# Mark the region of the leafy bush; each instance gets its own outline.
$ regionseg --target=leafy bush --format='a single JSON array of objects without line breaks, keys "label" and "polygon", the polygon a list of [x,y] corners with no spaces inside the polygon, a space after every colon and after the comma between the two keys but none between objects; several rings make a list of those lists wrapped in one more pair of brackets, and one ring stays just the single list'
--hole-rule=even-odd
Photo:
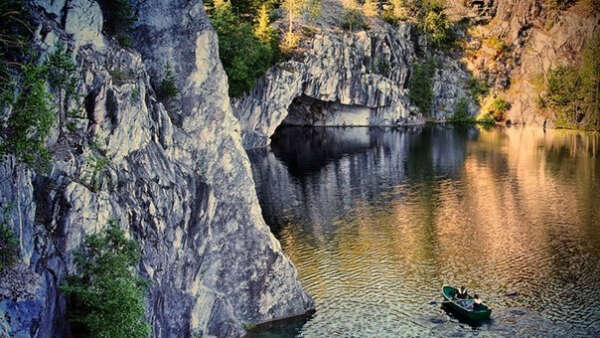
[{"label": "leafy bush", "polygon": [[229,79],[229,92],[230,96],[235,97],[240,96],[252,88],[257,78],[263,75],[270,66],[275,63],[277,54],[277,43],[269,42],[264,42],[254,34],[254,30],[250,23],[244,22],[236,15],[235,15],[229,2],[220,0],[215,2],[215,7],[210,14],[212,26],[216,29],[219,39],[219,54],[223,65]]},{"label": "leafy bush", "polygon": [[562,66],[550,70],[546,85],[546,93],[540,97],[543,105],[555,112],[557,126],[568,128],[578,128],[596,130],[600,130],[600,84],[600,34],[587,41],[581,62],[572,66]]},{"label": "leafy bush", "polygon": [[437,48],[447,48],[453,45],[456,39],[453,29],[453,25],[448,18],[444,11],[446,7],[446,0],[391,0],[391,12],[384,13],[384,20],[394,23],[393,19],[400,20],[404,20],[408,17],[413,17],[416,21],[418,26],[426,35],[428,40],[432,47]]},{"label": "leafy bush", "polygon": [[436,48],[441,48],[449,46],[455,39],[451,27],[452,26],[444,12],[429,11],[423,20],[420,26],[427,35],[429,42]]},{"label": "leafy bush", "polygon": [[171,66],[169,62],[167,62],[165,68],[165,74],[159,86],[157,95],[158,95],[159,100],[163,101],[167,101],[174,98],[178,95],[179,91],[177,87],[175,77],[172,70]]},{"label": "leafy bush", "polygon": [[72,53],[62,43],[58,43],[54,52],[50,54],[46,63],[48,68],[48,74],[47,78],[48,82],[51,87],[60,91],[65,90],[67,95],[73,95],[76,89],[77,79],[74,75],[77,67],[73,61]]},{"label": "leafy bush", "polygon": [[382,16],[381,16],[384,21],[393,26],[396,26],[400,20],[394,13],[395,12],[391,9],[387,9],[383,11]]},{"label": "leafy bush", "polygon": [[475,118],[469,114],[469,108],[467,99],[463,97],[458,102],[456,106],[453,115],[446,121],[456,123],[471,123],[475,122]]},{"label": "leafy bush", "polygon": [[82,178],[82,181],[89,184],[90,190],[95,192],[99,191],[101,183],[101,177],[102,173],[106,170],[106,165],[110,164],[110,160],[103,156],[90,156],[86,158],[86,169],[84,170],[84,174]]},{"label": "leafy bush", "polygon": [[489,86],[487,84],[485,80],[481,79],[471,76],[468,81],[467,84],[468,87],[472,98],[477,101],[481,100],[487,94],[489,90]]},{"label": "leafy bush", "polygon": [[151,334],[151,329],[145,318],[145,293],[146,283],[134,274],[133,269],[140,261],[140,250],[138,245],[135,241],[127,239],[116,221],[111,221],[102,233],[88,236],[83,246],[75,256],[75,263],[79,271],[79,275],[70,275],[60,287],[67,297],[67,316],[72,326],[75,336],[98,337],[135,337],[146,338]]},{"label": "leafy bush", "polygon": [[[73,73],[76,67],[71,58],[71,54],[63,45],[59,44],[56,49],[42,65],[38,64],[34,61],[29,62],[14,71],[10,82],[5,87],[0,96],[0,107],[9,109],[9,115],[0,122],[0,161],[6,154],[12,154],[21,162],[33,169],[46,170],[50,159],[50,153],[45,144],[47,137],[54,122],[55,114],[52,108],[52,97],[48,92],[46,83],[59,94],[59,108],[62,113],[63,94],[74,95],[77,80]],[[33,55],[29,58],[36,59]]]},{"label": "leafy bush", "polygon": [[496,121],[500,121],[504,119],[504,113],[510,109],[510,103],[499,97],[492,102],[492,106],[493,110],[491,113],[494,118]]},{"label": "leafy bush", "polygon": [[431,110],[433,99],[433,78],[434,78],[437,66],[435,60],[432,58],[422,63],[415,63],[413,66],[413,71],[409,80],[409,96],[411,103],[415,105],[420,109],[421,113],[427,116]]},{"label": "leafy bush", "polygon": [[100,0],[99,3],[102,9],[104,20],[103,29],[108,35],[115,36],[120,44],[125,47],[129,47],[131,42],[130,34],[133,25],[137,20],[132,0]]},{"label": "leafy bush", "polygon": [[344,15],[342,19],[342,28],[343,28],[352,32],[356,30],[360,31],[361,30],[368,30],[368,26],[364,20],[364,18],[360,10],[356,9],[352,9],[347,11]]},{"label": "leafy bush", "polygon": [[15,264],[19,256],[19,248],[18,243],[12,230],[9,226],[6,220],[8,212],[12,209],[12,205],[10,203],[8,206],[4,207],[3,212],[2,219],[0,222],[0,272],[9,267]]},{"label": "leafy bush", "polygon": [[496,123],[496,121],[491,114],[488,113],[478,118],[476,122],[480,124],[491,126],[495,125]]},{"label": "leafy bush", "polygon": [[20,84],[13,82],[13,87],[3,93],[0,106],[12,109],[7,120],[2,121],[0,128],[2,138],[0,142],[0,157],[11,153],[21,162],[34,169],[43,170],[47,168],[50,158],[50,152],[45,146],[45,142],[54,121],[54,113],[51,109],[51,97],[46,88],[47,65],[38,65],[31,61],[22,68]]}]

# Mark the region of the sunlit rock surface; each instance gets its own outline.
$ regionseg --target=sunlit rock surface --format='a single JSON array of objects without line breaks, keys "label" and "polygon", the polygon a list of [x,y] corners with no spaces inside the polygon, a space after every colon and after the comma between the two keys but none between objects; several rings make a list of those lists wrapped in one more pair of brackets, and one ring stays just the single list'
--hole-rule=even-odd
[{"label": "sunlit rock surface", "polygon": [[[550,2],[531,0],[482,0],[465,2],[482,26],[475,26],[467,40],[464,61],[469,69],[479,77],[486,79],[512,106],[506,114],[505,119],[520,124],[543,125],[547,122],[552,123],[555,117],[551,114],[543,114],[538,104],[539,96],[543,90],[544,82],[550,68],[575,63],[581,59],[583,50],[587,41],[600,32],[600,12],[592,8],[591,1],[565,1],[554,5]],[[465,4],[462,0],[448,1],[452,7],[460,7]],[[504,43],[503,49],[493,45],[495,41]]]},{"label": "sunlit rock surface", "polygon": [[[265,146],[269,143],[268,139],[281,123],[313,125],[341,125],[354,126],[358,125],[387,126],[421,124],[426,121],[416,107],[411,106],[407,89],[414,62],[425,60],[423,40],[412,24],[400,23],[396,29],[386,23],[370,30],[352,33],[326,30],[305,42],[301,47],[304,52],[302,60],[287,61],[271,68],[248,95],[238,99],[232,99],[234,113],[240,121],[244,146],[248,148]],[[458,61],[446,56],[439,55],[441,62],[434,78],[434,98],[430,116],[436,119],[443,119],[452,114],[459,99],[465,97],[470,101],[472,113],[476,111],[475,103],[471,102],[466,87],[468,74]],[[301,106],[294,113],[290,106],[298,97]],[[346,114],[356,114],[359,109],[363,115],[359,119]],[[314,107],[316,101],[321,107]],[[291,117],[285,120],[291,110]]]},{"label": "sunlit rock surface", "polygon": [[[240,336],[246,325],[302,314],[314,306],[312,300],[297,281],[295,269],[262,219],[247,156],[242,148],[238,123],[230,108],[225,74],[218,59],[216,38],[200,3],[183,1],[140,1],[134,49],[121,48],[100,33],[102,17],[95,2],[77,0],[57,9],[58,3],[39,2],[34,11],[41,25],[36,43],[44,53],[52,49],[58,40],[77,48],[78,99],[64,103],[70,111],[77,111],[80,115],[59,112],[49,145],[53,153],[52,167],[47,174],[36,174],[18,165],[9,157],[0,167],[0,202],[3,206],[12,205],[5,218],[20,240],[21,262],[0,278],[0,336],[37,337],[71,336],[65,317],[66,305],[58,287],[66,274],[74,272],[73,255],[87,235],[99,231],[112,219],[118,220],[129,236],[140,242],[143,254],[138,273],[149,281],[147,315],[154,337],[185,337],[191,335]],[[181,94],[166,107],[157,100],[151,83],[161,80],[167,59],[173,67]],[[94,175],[94,156],[105,156],[110,162]]]}]

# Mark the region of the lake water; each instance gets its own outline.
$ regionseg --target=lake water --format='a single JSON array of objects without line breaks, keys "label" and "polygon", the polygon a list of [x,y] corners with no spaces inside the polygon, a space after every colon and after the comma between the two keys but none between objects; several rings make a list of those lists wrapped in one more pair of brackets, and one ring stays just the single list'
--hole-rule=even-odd
[{"label": "lake water", "polygon": [[[249,151],[254,177],[264,217],[297,268],[302,285],[316,300],[316,312],[311,318],[277,323],[253,332],[254,337],[338,337],[455,336],[473,335],[486,336],[600,336],[600,138],[598,134],[519,128],[493,128],[488,130],[475,126],[429,125],[402,129],[285,127],[277,131],[270,148]],[[484,298],[493,310],[491,320],[475,325],[459,321],[439,305],[442,284],[464,285]],[[491,297],[516,292],[517,296]]]}]

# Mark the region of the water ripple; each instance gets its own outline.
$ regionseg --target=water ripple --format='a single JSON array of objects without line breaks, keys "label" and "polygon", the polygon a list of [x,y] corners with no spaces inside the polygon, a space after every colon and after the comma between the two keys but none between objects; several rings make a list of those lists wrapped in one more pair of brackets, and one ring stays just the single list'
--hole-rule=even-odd
[{"label": "water ripple", "polygon": [[[297,268],[303,287],[314,296],[317,306],[317,313],[300,327],[258,332],[258,336],[344,337],[501,336],[600,336],[600,156],[589,148],[600,149],[600,137],[592,134],[572,134],[521,129],[499,129],[457,128],[450,126],[429,126],[390,131],[367,129],[319,129],[311,134],[285,128],[270,151],[250,152],[257,189],[264,216]],[[439,306],[440,286],[445,283],[464,284],[482,296],[494,310],[491,320],[476,327],[462,322]],[[518,291],[515,297],[501,296]]]}]

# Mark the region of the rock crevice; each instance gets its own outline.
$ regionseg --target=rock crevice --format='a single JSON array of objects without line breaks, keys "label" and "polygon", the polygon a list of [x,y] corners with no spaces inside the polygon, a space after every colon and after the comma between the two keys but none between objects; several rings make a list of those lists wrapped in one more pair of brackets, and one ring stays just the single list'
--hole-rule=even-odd
[{"label": "rock crevice", "polygon": [[[62,5],[39,0],[33,10],[45,35],[38,36],[35,44],[46,54],[60,41],[74,49],[78,76],[77,100],[70,100],[69,108],[81,111],[80,116],[60,115],[48,144],[54,155],[49,173],[37,173],[26,169],[8,157],[0,166],[0,204],[16,204],[6,217],[20,242],[21,262],[0,278],[0,336],[39,337],[70,336],[65,299],[58,288],[66,274],[74,273],[73,255],[87,235],[102,230],[110,220],[117,220],[128,235],[140,243],[143,253],[137,272],[149,282],[147,315],[154,337],[185,337],[195,334],[220,336],[239,336],[245,333],[243,326],[302,314],[314,308],[314,302],[297,281],[297,272],[262,218],[247,156],[241,144],[239,123],[232,113],[227,92],[227,79],[219,61],[216,37],[199,2],[147,0],[137,4],[138,20],[133,49],[121,47],[101,33],[101,26],[89,22],[102,22],[102,12],[95,2],[84,0],[66,1]],[[173,67],[180,95],[169,102],[159,102],[151,85],[161,79],[167,59]],[[108,163],[97,171],[93,165],[100,157]],[[61,28],[65,21],[69,29]]]}]

